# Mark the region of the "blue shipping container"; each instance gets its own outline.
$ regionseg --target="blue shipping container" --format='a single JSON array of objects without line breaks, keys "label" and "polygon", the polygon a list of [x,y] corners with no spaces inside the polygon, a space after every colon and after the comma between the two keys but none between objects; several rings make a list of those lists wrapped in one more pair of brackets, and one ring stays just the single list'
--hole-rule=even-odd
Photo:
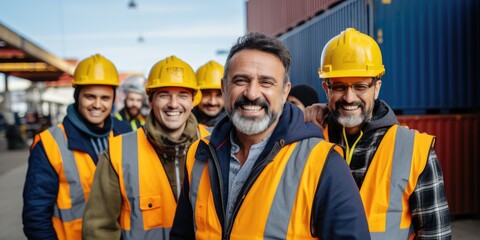
[{"label": "blue shipping container", "polygon": [[480,2],[476,0],[430,0],[426,1],[408,0],[393,0],[388,4],[382,4],[382,0],[376,0],[374,15],[374,37],[380,45],[382,50],[386,74],[383,79],[381,97],[391,104],[393,108],[408,112],[422,111],[426,113],[433,112],[461,112],[478,111],[480,107],[480,82],[479,74],[473,74],[474,70],[480,67],[478,56],[480,56],[480,23],[479,19],[480,11]]},{"label": "blue shipping container", "polygon": [[315,87],[321,97],[321,102],[326,100],[317,74],[322,50],[327,41],[348,27],[353,27],[372,36],[379,44],[382,51],[386,73],[384,77],[380,97],[385,100],[399,113],[449,113],[480,112],[480,99],[475,95],[480,94],[480,77],[472,72],[479,67],[480,43],[480,1],[472,0],[375,0],[373,6],[364,0],[348,0],[326,11],[302,25],[279,37],[291,51],[293,59],[291,73],[292,85],[306,83]]},{"label": "blue shipping container", "polygon": [[318,75],[318,70],[320,63],[320,58],[324,45],[333,37],[338,34],[347,27],[353,27],[365,33],[368,28],[368,23],[367,6],[365,1],[346,1],[324,12],[311,20],[287,33],[279,37],[288,47],[292,55],[291,71],[290,73],[292,85],[293,86],[303,83],[311,85],[317,90],[321,103],[326,101],[321,84],[321,80]]}]

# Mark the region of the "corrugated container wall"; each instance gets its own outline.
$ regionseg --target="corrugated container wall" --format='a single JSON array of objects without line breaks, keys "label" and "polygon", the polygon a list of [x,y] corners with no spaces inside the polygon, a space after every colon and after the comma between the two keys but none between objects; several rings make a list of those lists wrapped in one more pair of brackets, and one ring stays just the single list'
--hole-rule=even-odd
[{"label": "corrugated container wall", "polygon": [[386,69],[380,97],[388,102],[397,112],[410,113],[465,113],[473,111],[480,112],[480,75],[473,72],[480,68],[480,0],[391,0],[389,4],[382,4],[382,0],[375,0],[373,15],[374,23],[374,36],[381,48]]},{"label": "corrugated container wall", "polygon": [[261,0],[249,0],[246,5],[247,9],[247,32],[261,32],[273,36],[277,36],[303,23],[333,5],[343,0]]},{"label": "corrugated container wall", "polygon": [[304,24],[279,37],[287,46],[292,55],[291,71],[290,73],[292,86],[302,83],[308,84],[312,86],[318,91],[321,103],[326,101],[321,85],[321,81],[318,75],[318,70],[320,63],[320,58],[324,45],[333,37],[337,35],[348,27],[353,27],[360,31],[364,32],[368,32],[368,14],[366,1],[345,1],[328,10]]},{"label": "corrugated container wall", "polygon": [[436,136],[436,144],[435,149],[443,171],[445,187],[450,209],[450,213],[455,216],[468,215],[479,216],[480,212],[480,128],[480,115],[473,115],[464,114],[460,115],[407,115],[398,117],[399,122],[403,125],[407,125],[410,129],[416,129],[420,132],[425,132]]},{"label": "corrugated container wall", "polygon": [[[321,51],[328,40],[348,27],[353,27],[372,36],[379,44],[382,51],[386,73],[384,77],[380,98],[386,100],[395,111],[402,114],[449,113],[457,113],[480,112],[480,100],[477,96],[480,92],[480,78],[478,74],[473,74],[474,69],[480,67],[480,30],[480,1],[472,0],[427,0],[423,1],[411,0],[349,0],[339,3],[299,26],[278,37],[286,43],[293,56],[291,75],[293,84],[306,83],[313,85],[320,92],[321,100],[325,101],[317,73],[320,62]],[[293,8],[282,1],[257,1],[248,2],[255,11],[269,9],[277,13]],[[288,17],[279,18],[267,12],[263,15],[258,13],[253,16],[266,18],[262,20],[251,18],[248,12],[248,22],[278,24],[285,26]],[[263,6],[254,9],[254,4]]]}]

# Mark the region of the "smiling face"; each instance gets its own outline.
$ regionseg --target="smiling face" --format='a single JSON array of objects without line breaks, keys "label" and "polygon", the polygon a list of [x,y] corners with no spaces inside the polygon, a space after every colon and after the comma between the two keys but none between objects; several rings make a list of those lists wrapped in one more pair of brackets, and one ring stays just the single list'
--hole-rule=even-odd
[{"label": "smiling face", "polygon": [[[362,86],[368,86],[372,81],[372,77],[346,77],[344,78],[332,78],[327,81],[329,82],[323,82],[323,87],[327,97],[330,109],[337,122],[346,128],[352,130],[348,132],[356,133],[360,129],[362,124],[370,119],[371,119],[375,100],[376,98],[377,100],[381,85],[381,80],[374,81],[372,86],[367,89],[355,91],[352,87],[353,85]],[[349,86],[343,91],[337,91],[328,88],[328,84],[331,86]]]},{"label": "smiling face", "polygon": [[176,87],[163,87],[155,89],[153,93],[152,91],[153,96],[151,99],[152,108],[156,121],[166,130],[168,135],[174,139],[180,136],[184,129],[193,107],[193,97],[192,90],[186,88]]},{"label": "smiling face", "polygon": [[86,85],[80,90],[78,98],[78,109],[80,114],[90,123],[99,127],[103,127],[105,120],[110,114],[112,110],[114,97],[114,89],[112,86],[96,85]]},{"label": "smiling face", "polygon": [[198,106],[198,110],[199,109],[206,115],[210,117],[214,117],[218,115],[222,110],[224,106],[224,101],[222,97],[222,94],[220,89],[203,89],[202,92],[202,99]]},{"label": "smiling face", "polygon": [[272,54],[256,50],[247,50],[238,51],[230,60],[226,82],[223,88],[225,103],[225,107],[233,123],[238,131],[248,136],[272,132],[280,116],[290,89],[290,83],[284,84],[285,74],[285,70],[279,58]]},{"label": "smiling face", "polygon": [[125,107],[128,113],[131,118],[135,118],[139,113],[140,115],[140,110],[142,106],[143,96],[141,93],[132,92],[128,92],[125,99]]}]

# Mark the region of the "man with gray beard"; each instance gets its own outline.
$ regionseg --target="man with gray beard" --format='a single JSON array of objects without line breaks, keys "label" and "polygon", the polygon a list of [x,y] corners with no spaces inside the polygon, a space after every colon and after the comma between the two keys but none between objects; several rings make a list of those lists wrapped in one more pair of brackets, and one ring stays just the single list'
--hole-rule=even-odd
[{"label": "man with gray beard", "polygon": [[310,123],[305,123],[301,110],[286,101],[291,85],[289,80],[290,54],[282,42],[278,40],[259,33],[249,33],[239,39],[231,49],[226,61],[222,87],[222,94],[228,115],[217,124],[209,138],[203,138],[192,144],[187,155],[185,179],[178,205],[171,233],[171,239],[304,239],[312,238],[329,239],[369,239],[367,223],[358,191],[349,170],[342,157],[343,151],[339,147],[324,140],[320,129]]},{"label": "man with gray beard", "polygon": [[[386,102],[378,99],[382,83],[382,77],[385,72],[380,48],[373,38],[352,28],[348,28],[328,42],[323,50],[319,72],[328,102],[328,106],[318,104],[308,107],[305,112],[305,119],[325,127],[324,135],[327,140],[345,147],[346,151],[346,161],[357,184],[364,204],[372,239],[451,239],[450,215],[443,182],[443,174],[434,147],[436,138],[430,135],[413,131],[399,125],[396,116]],[[328,109],[331,114],[327,117]]]}]

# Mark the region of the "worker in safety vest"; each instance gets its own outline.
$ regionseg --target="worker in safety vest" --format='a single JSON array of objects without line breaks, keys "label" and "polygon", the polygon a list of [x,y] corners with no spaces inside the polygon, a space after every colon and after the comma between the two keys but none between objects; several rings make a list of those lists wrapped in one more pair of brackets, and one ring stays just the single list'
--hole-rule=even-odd
[{"label": "worker in safety vest", "polygon": [[451,239],[450,216],[444,186],[442,170],[434,150],[435,137],[430,135],[417,132],[404,127],[400,127],[395,114],[386,102],[378,99],[382,82],[381,78],[385,72],[380,48],[373,38],[352,28],[347,28],[328,42],[323,50],[319,73],[328,102],[328,106],[319,104],[306,108],[306,119],[324,127],[324,135],[328,141],[342,145],[346,150],[346,159],[360,192],[363,201],[372,239]]},{"label": "worker in safety vest", "polygon": [[151,70],[146,87],[149,101],[152,109],[146,120],[145,126],[133,132],[110,139],[110,146],[108,154],[104,154],[99,163],[91,193],[91,198],[85,210],[83,235],[83,239],[168,239],[173,220],[182,182],[184,178],[185,160],[188,147],[196,140],[209,134],[205,127],[198,125],[197,121],[191,111],[201,98],[194,72],[190,65],[175,56],[171,56],[154,64]]},{"label": "worker in safety vest", "polygon": [[49,128],[35,136],[31,149],[23,196],[24,201],[22,218],[24,227],[24,232],[28,239],[81,239],[81,235],[83,211],[89,197],[90,189],[99,154],[108,149],[107,139],[112,136],[131,131],[129,126],[110,116],[115,98],[115,90],[119,83],[118,73],[112,62],[101,55],[97,54],[81,61],[75,69],[73,82],[75,103],[67,107],[67,114],[62,123]]},{"label": "worker in safety vest", "polygon": [[276,39],[260,33],[249,33],[243,37],[232,47],[227,58],[222,89],[223,96],[228,117],[221,120],[217,125],[209,138],[203,138],[192,145],[189,150],[186,163],[187,172],[177,209],[170,239],[369,239],[368,227],[359,194],[348,168],[343,158],[341,148],[325,141],[319,128],[310,123],[305,123],[301,110],[286,101],[291,86],[289,78],[290,54],[283,43]]},{"label": "worker in safety vest", "polygon": [[[124,93],[125,98],[124,99],[124,107],[119,111],[115,115],[116,118],[129,124],[134,131],[145,124],[145,119],[141,113],[145,96],[145,89],[138,86],[132,83],[122,84],[122,89]],[[137,79],[144,83],[144,76],[132,76],[124,80],[134,79],[132,81]]]},{"label": "worker in safety vest", "polygon": [[193,112],[197,119],[199,123],[203,124],[212,129],[222,118],[226,116],[226,112],[224,108],[224,102],[222,97],[221,86],[221,80],[223,76],[224,72],[224,67],[218,63],[212,60],[202,66],[197,70],[196,75],[198,81],[199,87],[202,92],[202,99],[198,106],[193,109]]}]

